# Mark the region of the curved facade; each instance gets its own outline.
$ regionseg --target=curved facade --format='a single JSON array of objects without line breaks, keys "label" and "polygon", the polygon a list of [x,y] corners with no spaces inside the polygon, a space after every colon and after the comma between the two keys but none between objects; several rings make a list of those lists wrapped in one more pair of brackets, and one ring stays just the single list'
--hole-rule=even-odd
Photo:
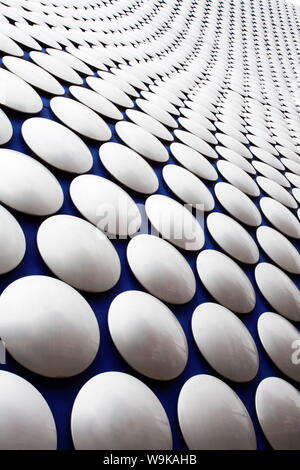
[{"label": "curved facade", "polygon": [[0,0],[0,417],[0,449],[300,449],[300,335],[299,250],[300,228],[300,94],[299,39],[300,6],[284,0],[235,1],[181,0],[87,0]]}]

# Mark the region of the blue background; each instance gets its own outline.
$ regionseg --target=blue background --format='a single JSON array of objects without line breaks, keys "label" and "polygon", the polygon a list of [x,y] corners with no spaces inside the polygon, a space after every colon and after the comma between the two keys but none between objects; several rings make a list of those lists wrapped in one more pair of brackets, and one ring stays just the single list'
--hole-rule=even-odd
[{"label": "blue background", "polygon": [[[194,271],[197,284],[196,296],[187,304],[180,306],[168,305],[179,320],[185,332],[189,346],[189,358],[186,368],[180,377],[168,382],[155,381],[140,375],[126,364],[114,346],[110,336],[107,324],[107,314],[111,301],[121,292],[134,289],[143,290],[142,286],[136,281],[127,263],[126,254],[127,240],[112,240],[121,260],[122,268],[120,280],[114,288],[102,294],[92,295],[81,292],[93,309],[97,317],[101,332],[101,343],[96,359],[88,369],[79,375],[68,379],[49,379],[30,372],[21,366],[7,353],[7,364],[0,367],[17,374],[28,380],[40,391],[47,401],[53,413],[56,422],[58,437],[58,449],[73,449],[70,424],[72,406],[77,394],[86,381],[97,374],[106,371],[122,371],[133,375],[142,380],[158,396],[168,415],[172,427],[174,449],[186,449],[177,418],[177,400],[181,388],[187,379],[196,374],[212,374],[224,380],[239,396],[251,415],[257,436],[258,449],[266,449],[270,448],[260,428],[255,411],[255,391],[261,380],[269,376],[277,376],[287,380],[299,389],[299,385],[283,375],[269,359],[263,349],[258,337],[257,328],[257,320],[261,313],[273,310],[259,292],[254,279],[254,266],[240,264],[250,279],[256,291],[257,301],[255,309],[249,314],[239,316],[251,333],[259,350],[260,366],[256,378],[249,383],[237,384],[224,379],[211,368],[201,355],[194,341],[191,330],[191,319],[194,309],[201,303],[214,300],[206,290],[200,281],[196,271],[196,263],[197,253],[182,252]],[[53,276],[42,260],[38,252],[36,241],[36,234],[39,226],[45,218],[28,216],[9,209],[20,223],[26,236],[27,248],[24,260],[16,269],[5,275],[0,276],[0,294],[12,282],[20,277],[37,274]],[[21,124],[32,115],[20,114],[4,108],[13,125],[14,135],[9,143],[0,147],[17,150],[37,158],[26,145],[21,135]],[[75,175],[64,173],[49,166],[43,162],[58,179],[63,189],[65,198],[64,203],[59,213],[81,216],[73,204],[69,194],[69,185]],[[108,174],[101,163],[98,155],[99,145],[83,137],[93,154],[94,164],[90,172],[114,180]],[[150,162],[158,177],[160,184],[158,192],[175,198],[162,179],[162,164]],[[37,116],[57,120],[49,107],[49,97],[39,92],[43,98],[44,108]],[[222,251],[213,240],[205,227],[206,242],[203,249],[217,249]],[[124,187],[137,203],[144,203],[147,196],[138,194]],[[114,122],[105,117],[105,121],[109,124],[113,134],[111,141],[121,142],[114,131]],[[260,261],[272,262],[260,249]],[[214,211],[225,212],[214,197],[216,205]],[[212,193],[215,182],[204,181]],[[299,287],[299,278],[289,274]],[[255,229],[247,228],[255,240]],[[170,153],[169,163],[177,163]],[[259,198],[253,198],[254,202],[258,205]],[[71,97],[66,86],[66,96]],[[268,225],[264,216],[262,224]],[[28,52],[24,55],[28,60]],[[261,191],[261,197],[266,195]],[[224,180],[220,176],[219,181]],[[214,167],[216,162],[212,161]],[[291,240],[295,245],[295,240]]]}]

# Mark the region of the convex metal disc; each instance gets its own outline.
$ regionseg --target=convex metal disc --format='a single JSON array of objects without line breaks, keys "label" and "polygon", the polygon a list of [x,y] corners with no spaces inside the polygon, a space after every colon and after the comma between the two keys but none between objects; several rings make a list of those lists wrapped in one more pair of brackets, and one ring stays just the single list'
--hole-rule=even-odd
[{"label": "convex metal disc", "polygon": [[185,335],[180,324],[173,313],[158,299],[144,292],[136,291],[127,291],[118,295],[110,305],[108,316],[109,329],[115,346],[126,361],[138,372],[156,380],[170,380],[180,375],[185,367],[188,356],[188,347]]},{"label": "convex metal disc", "polygon": [[258,324],[258,331],[260,339],[267,354],[275,364],[282,372],[295,381],[300,382],[300,370],[299,366],[300,356],[300,333],[290,322],[280,315],[272,312],[265,312],[259,317]]},{"label": "convex metal disc", "polygon": [[255,270],[255,278],[260,291],[272,307],[280,314],[293,321],[300,321],[300,292],[297,286],[288,275],[287,275],[281,270],[272,264],[268,263],[259,263]]},{"label": "convex metal disc", "polygon": [[64,197],[63,192],[59,183],[52,173],[44,166],[33,158],[19,152],[8,149],[0,149],[0,200],[5,204],[12,208],[24,213],[34,215],[49,215],[58,211],[63,203]]},{"label": "convex metal disc", "polygon": [[108,179],[93,175],[82,175],[75,178],[70,185],[70,192],[71,198],[76,207],[82,215],[101,230],[112,236],[118,235],[122,237],[126,237],[137,232],[141,225],[142,221],[140,212],[137,206],[130,196],[120,187]]},{"label": "convex metal disc", "polygon": [[98,324],[92,309],[83,297],[74,289],[63,282],[49,276],[29,276],[18,279],[8,286],[2,293],[0,300],[0,333],[10,354],[22,365],[35,373],[50,377],[69,377],[78,374],[87,368],[94,359],[98,350],[100,337]]},{"label": "convex metal disc", "polygon": [[6,144],[11,138],[13,134],[13,128],[11,123],[9,119],[6,115],[3,110],[0,109],[0,145]]},{"label": "convex metal disc", "polygon": [[211,211],[214,207],[215,204],[214,199],[208,188],[199,178],[189,171],[177,165],[165,165],[162,172],[164,180],[173,193],[184,202],[191,205],[201,211]]},{"label": "convex metal disc", "polygon": [[197,256],[197,270],[201,281],[212,296],[225,307],[239,313],[249,313],[255,307],[256,299],[255,292],[250,281],[242,269],[231,258],[216,250],[204,250]]},{"label": "convex metal disc", "polygon": [[110,129],[103,119],[91,109],[81,103],[69,98],[59,97],[55,97],[51,99],[50,104],[51,109],[58,119],[73,130],[86,137],[99,141],[106,141],[110,139],[112,135]]},{"label": "convex metal disc", "polygon": [[18,222],[13,215],[2,206],[0,204],[0,274],[6,273],[12,270],[20,264],[24,256],[26,248],[26,240],[22,229]]},{"label": "convex metal disc", "polygon": [[102,79],[94,77],[87,77],[86,81],[89,86],[95,91],[115,104],[119,106],[124,106],[122,107],[130,108],[134,106],[133,102],[127,95],[127,94],[114,84]]},{"label": "convex metal disc", "polygon": [[24,122],[21,129],[23,138],[32,151],[40,158],[54,167],[67,172],[79,174],[84,173],[90,170],[93,164],[93,159],[91,153],[86,145],[79,136],[69,129],[58,122],[49,119],[41,118],[30,118]]},{"label": "convex metal disc", "polygon": [[221,248],[229,255],[241,262],[249,264],[256,264],[259,258],[259,251],[255,242],[249,233],[236,221],[227,215],[217,212],[208,215],[206,223],[211,235]]},{"label": "convex metal disc", "polygon": [[112,244],[104,233],[88,222],[80,218],[69,215],[65,215],[61,214],[47,219],[40,225],[37,235],[37,243],[39,251],[43,259],[52,272],[62,280],[80,290],[91,292],[103,292],[112,288],[117,282],[120,276],[121,269],[120,262],[118,255]]},{"label": "convex metal disc", "polygon": [[247,329],[238,317],[229,310],[215,303],[203,303],[196,308],[192,317],[192,329],[194,338],[200,351],[211,366],[219,373],[228,379],[237,382],[247,382],[253,379],[257,373],[259,364],[259,359],[257,349],[254,341]]},{"label": "convex metal disc", "polygon": [[287,208],[279,202],[269,197],[265,197],[260,200],[260,205],[261,209],[265,216],[270,222],[274,227],[284,234],[290,237],[298,239],[300,238],[300,223],[297,219],[295,215]]},{"label": "convex metal disc", "polygon": [[260,245],[265,252],[278,266],[287,271],[294,274],[300,274],[300,256],[299,252],[295,246],[283,235],[279,232],[271,227],[266,226],[262,226],[257,229],[256,234],[257,239]]},{"label": "convex metal disc", "polygon": [[155,136],[166,141],[173,141],[174,137],[172,135],[165,126],[154,118],[142,112],[138,111],[134,109],[127,109],[126,114],[131,121],[136,124],[140,126]]},{"label": "convex metal disc", "polygon": [[268,377],[261,382],[257,388],[255,400],[256,410],[260,424],[265,435],[274,450],[300,450],[300,444],[299,438],[300,434],[300,395],[299,391],[286,381],[276,377]]},{"label": "convex metal disc", "polygon": [[6,68],[12,72],[31,85],[41,90],[54,95],[63,95],[65,91],[62,85],[50,74],[37,65],[29,61],[14,57],[7,56],[3,57],[3,62]]},{"label": "convex metal disc", "polygon": [[38,65],[49,72],[49,73],[62,80],[68,83],[76,85],[82,85],[83,81],[79,74],[73,69],[64,62],[57,57],[51,56],[42,52],[33,51],[29,53],[31,59]]},{"label": "convex metal disc", "polygon": [[238,189],[230,184],[221,182],[215,185],[215,194],[219,201],[226,210],[233,216],[239,220],[239,221],[248,225],[256,227],[260,225],[262,220],[261,214],[255,205],[248,196]]},{"label": "convex metal disc", "polygon": [[204,232],[198,220],[193,216],[190,205],[185,206],[165,195],[154,195],[147,198],[145,205],[146,213],[153,227],[166,239],[176,246],[189,251],[200,250],[204,244]]},{"label": "convex metal disc", "polygon": [[256,450],[256,440],[255,433],[251,419],[244,405],[232,389],[222,381],[215,377],[203,374],[192,377],[184,384],[180,392],[178,403],[178,417],[181,430],[186,443],[189,449],[194,450]]},{"label": "convex metal disc", "polygon": [[1,417],[0,424],[0,450],[56,450],[57,443],[56,428],[53,416],[47,402],[38,390],[26,380],[12,373],[0,370],[0,387],[1,391],[0,410]]},{"label": "convex metal disc", "polygon": [[123,116],[121,112],[112,102],[100,95],[94,91],[84,87],[80,86],[71,86],[69,89],[70,93],[79,101],[101,115],[109,118],[115,120],[122,120]]},{"label": "convex metal disc", "polygon": [[145,384],[133,376],[119,372],[106,372],[95,376],[84,385],[79,392],[73,405],[71,421],[72,434],[74,445],[77,450],[161,450],[170,450],[172,446],[172,438],[170,426],[167,416],[159,400]]},{"label": "convex metal disc", "polygon": [[226,180],[232,185],[236,187],[248,196],[257,197],[259,196],[260,192],[259,188],[251,176],[242,169],[230,162],[223,160],[219,160],[217,163],[217,167],[222,176]]},{"label": "convex metal disc", "polygon": [[26,113],[35,114],[40,112],[43,106],[42,100],[35,90],[30,85],[20,78],[7,70],[0,68],[0,104],[19,112]]},{"label": "convex metal disc", "polygon": [[147,194],[151,194],[157,191],[159,185],[157,176],[150,165],[138,154],[133,150],[123,145],[114,142],[110,142],[102,145],[99,150],[100,159],[107,171],[111,174],[119,181],[126,186],[135,191]]},{"label": "convex metal disc", "polygon": [[129,242],[127,249],[127,257],[130,268],[140,283],[153,295],[164,301],[175,304],[184,304],[191,300],[195,294],[196,286],[195,278],[192,270],[186,260],[177,249],[166,241],[152,235],[138,235]]},{"label": "convex metal disc", "polygon": [[217,180],[218,176],[217,172],[208,160],[198,152],[191,148],[186,145],[179,143],[171,143],[170,149],[173,155],[178,162],[187,169],[199,177],[211,181]]},{"label": "convex metal disc", "polygon": [[153,135],[141,127],[135,124],[129,122],[121,121],[116,124],[115,129],[118,135],[127,145],[140,154],[146,158],[158,162],[166,162],[169,158],[168,152],[162,143]]}]

